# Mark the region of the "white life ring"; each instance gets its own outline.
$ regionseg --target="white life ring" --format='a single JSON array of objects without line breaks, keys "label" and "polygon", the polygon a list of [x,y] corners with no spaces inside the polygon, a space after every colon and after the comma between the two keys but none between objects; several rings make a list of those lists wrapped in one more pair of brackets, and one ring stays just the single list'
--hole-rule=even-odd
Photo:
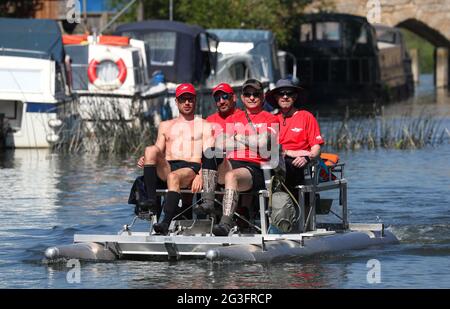
[{"label": "white life ring", "polygon": [[[98,88],[104,90],[113,90],[118,88],[122,86],[126,79],[127,75],[127,69],[125,64],[123,60],[119,57],[111,53],[108,53],[101,56],[92,59],[88,66],[88,76],[90,83],[91,83]],[[119,72],[115,80],[109,81],[104,81],[99,79],[97,75],[97,66],[103,61],[110,61],[114,62],[117,66]]]}]

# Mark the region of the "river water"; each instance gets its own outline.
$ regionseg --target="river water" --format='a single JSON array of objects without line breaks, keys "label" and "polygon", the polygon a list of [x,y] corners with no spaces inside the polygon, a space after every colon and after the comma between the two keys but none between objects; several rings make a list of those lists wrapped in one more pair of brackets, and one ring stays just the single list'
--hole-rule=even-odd
[{"label": "river water", "polygon": [[[72,243],[74,233],[115,233],[132,220],[132,207],[126,204],[132,180],[141,172],[135,168],[135,158],[100,159],[94,156],[53,154],[47,150],[25,150],[5,151],[0,154],[0,288],[390,288],[395,287],[418,288],[450,288],[450,146],[448,141],[442,145],[415,150],[366,150],[339,152],[346,165],[345,173],[349,183],[350,222],[383,222],[401,240],[399,245],[344,252],[323,256],[317,256],[296,262],[269,264],[253,264],[238,262],[211,262],[200,260],[172,262],[124,261],[101,263],[82,263],[79,283],[69,283],[67,276],[70,269],[66,264],[47,264],[43,259],[43,252],[49,246]],[[413,100],[389,105],[384,111],[392,115],[410,112],[417,115],[425,111],[444,120],[444,126],[450,128],[450,98],[446,91],[437,95],[426,83],[418,88],[418,95]],[[368,283],[367,276],[374,258],[380,263],[380,283]],[[135,229],[146,230],[146,224],[139,223]]]}]

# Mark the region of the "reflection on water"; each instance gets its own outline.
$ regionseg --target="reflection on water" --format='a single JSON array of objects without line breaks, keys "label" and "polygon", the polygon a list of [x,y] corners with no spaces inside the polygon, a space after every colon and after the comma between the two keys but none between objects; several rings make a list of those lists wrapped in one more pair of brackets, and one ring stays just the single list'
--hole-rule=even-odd
[{"label": "reflection on water", "polygon": [[[132,180],[142,172],[135,168],[136,158],[98,158],[90,156],[52,154],[47,150],[25,150],[5,151],[0,153],[0,223],[0,287],[107,288],[327,288],[450,287],[450,236],[450,184],[448,180],[450,175],[450,144],[434,148],[429,147],[413,151],[389,150],[368,150],[341,152],[341,158],[346,164],[345,172],[349,183],[350,222],[383,222],[401,239],[400,245],[320,256],[287,263],[259,264],[220,262],[211,263],[201,260],[172,262],[122,261],[110,263],[81,263],[81,284],[71,284],[66,281],[68,269],[64,263],[48,265],[42,262],[44,249],[49,246],[72,243],[74,233],[101,233],[114,234],[132,219],[132,207],[126,204]],[[421,113],[423,109],[449,121],[450,100],[447,93],[443,98],[433,101],[434,92],[427,93],[410,101],[385,105],[385,113],[398,116],[406,112]],[[381,262],[382,283],[374,286],[367,283],[367,261],[374,258]],[[148,225],[140,221],[136,230],[146,230]]]},{"label": "reflection on water", "polygon": [[420,84],[416,86],[415,96],[407,100],[399,102],[378,102],[371,104],[365,104],[353,103],[342,105],[333,106],[325,105],[317,105],[312,102],[307,105],[307,109],[320,118],[326,120],[340,120],[344,118],[367,117],[373,117],[382,115],[395,117],[398,116],[409,116],[414,117],[426,115],[447,117],[450,116],[450,90],[445,88],[435,89],[433,83],[433,75],[421,75],[421,80]]}]

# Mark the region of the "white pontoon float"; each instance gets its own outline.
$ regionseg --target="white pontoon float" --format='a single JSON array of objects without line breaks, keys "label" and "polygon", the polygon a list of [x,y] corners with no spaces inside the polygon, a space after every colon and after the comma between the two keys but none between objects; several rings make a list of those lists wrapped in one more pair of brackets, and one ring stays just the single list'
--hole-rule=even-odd
[{"label": "white pontoon float", "polygon": [[[262,190],[257,193],[259,200],[259,212],[258,219],[251,223],[256,233],[240,233],[237,228],[233,228],[228,236],[216,236],[212,235],[213,219],[176,220],[179,215],[171,222],[168,236],[152,234],[152,224],[157,220],[155,215],[149,214],[150,228],[149,232],[134,232],[130,229],[139,217],[135,217],[131,225],[125,225],[118,235],[92,235],[74,234],[74,244],[48,248],[45,253],[47,259],[74,258],[88,260],[142,259],[163,258],[168,259],[191,258],[206,258],[210,260],[235,260],[259,262],[268,262],[292,260],[316,254],[332,253],[343,250],[360,249],[375,245],[393,244],[399,242],[393,233],[384,229],[384,224],[349,224],[347,218],[347,180],[343,178],[343,164],[338,164],[333,171],[341,174],[334,180],[318,183],[317,165],[312,167],[307,178],[307,184],[298,186],[299,197],[298,222],[298,232],[286,234],[267,234],[271,208],[268,204],[269,190]],[[340,214],[333,213],[340,219],[338,223],[316,223],[316,216],[327,211],[316,205],[316,193],[338,189]],[[305,195],[309,195],[309,205],[305,205]],[[162,196],[166,190],[158,190]],[[305,217],[305,209],[309,210]],[[265,174],[271,174],[267,169]],[[186,190],[181,193],[190,193]],[[224,194],[220,191],[216,194]]]}]

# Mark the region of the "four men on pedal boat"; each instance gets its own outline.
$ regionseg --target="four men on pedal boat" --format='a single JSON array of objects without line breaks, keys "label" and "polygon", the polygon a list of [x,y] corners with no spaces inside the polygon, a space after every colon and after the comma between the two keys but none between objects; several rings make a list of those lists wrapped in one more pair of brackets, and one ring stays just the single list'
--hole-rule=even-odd
[{"label": "four men on pedal boat", "polygon": [[236,108],[236,95],[228,84],[222,83],[213,88],[213,96],[219,111],[207,118],[208,123],[200,118],[194,117],[195,101],[196,97],[194,87],[189,84],[181,84],[176,91],[176,99],[180,112],[179,118],[160,123],[156,144],[146,148],[144,156],[139,159],[138,166],[144,167],[144,175],[145,187],[148,193],[148,200],[138,205],[143,209],[152,208],[156,203],[156,175],[162,180],[166,180],[169,190],[159,223],[153,225],[156,233],[167,234],[170,222],[175,215],[180,198],[180,188],[191,188],[192,192],[198,192],[203,188],[202,198],[204,202],[195,206],[194,210],[197,214],[206,213],[214,213],[214,194],[217,182],[225,186],[221,221],[212,228],[215,236],[227,236],[233,225],[233,215],[237,206],[239,192],[260,190],[265,188],[263,172],[260,165],[271,163],[274,156],[279,154],[274,146],[278,144],[278,134],[289,165],[288,182],[298,184],[303,180],[297,174],[304,174],[302,169],[309,160],[320,156],[320,146],[323,142],[317,122],[311,114],[305,111],[298,111],[293,107],[300,89],[287,80],[280,80],[274,89],[267,94],[267,101],[274,105],[279,104],[280,112],[275,116],[263,110],[264,97],[263,86],[258,80],[250,79],[243,84],[241,99],[245,107],[244,111]]}]

